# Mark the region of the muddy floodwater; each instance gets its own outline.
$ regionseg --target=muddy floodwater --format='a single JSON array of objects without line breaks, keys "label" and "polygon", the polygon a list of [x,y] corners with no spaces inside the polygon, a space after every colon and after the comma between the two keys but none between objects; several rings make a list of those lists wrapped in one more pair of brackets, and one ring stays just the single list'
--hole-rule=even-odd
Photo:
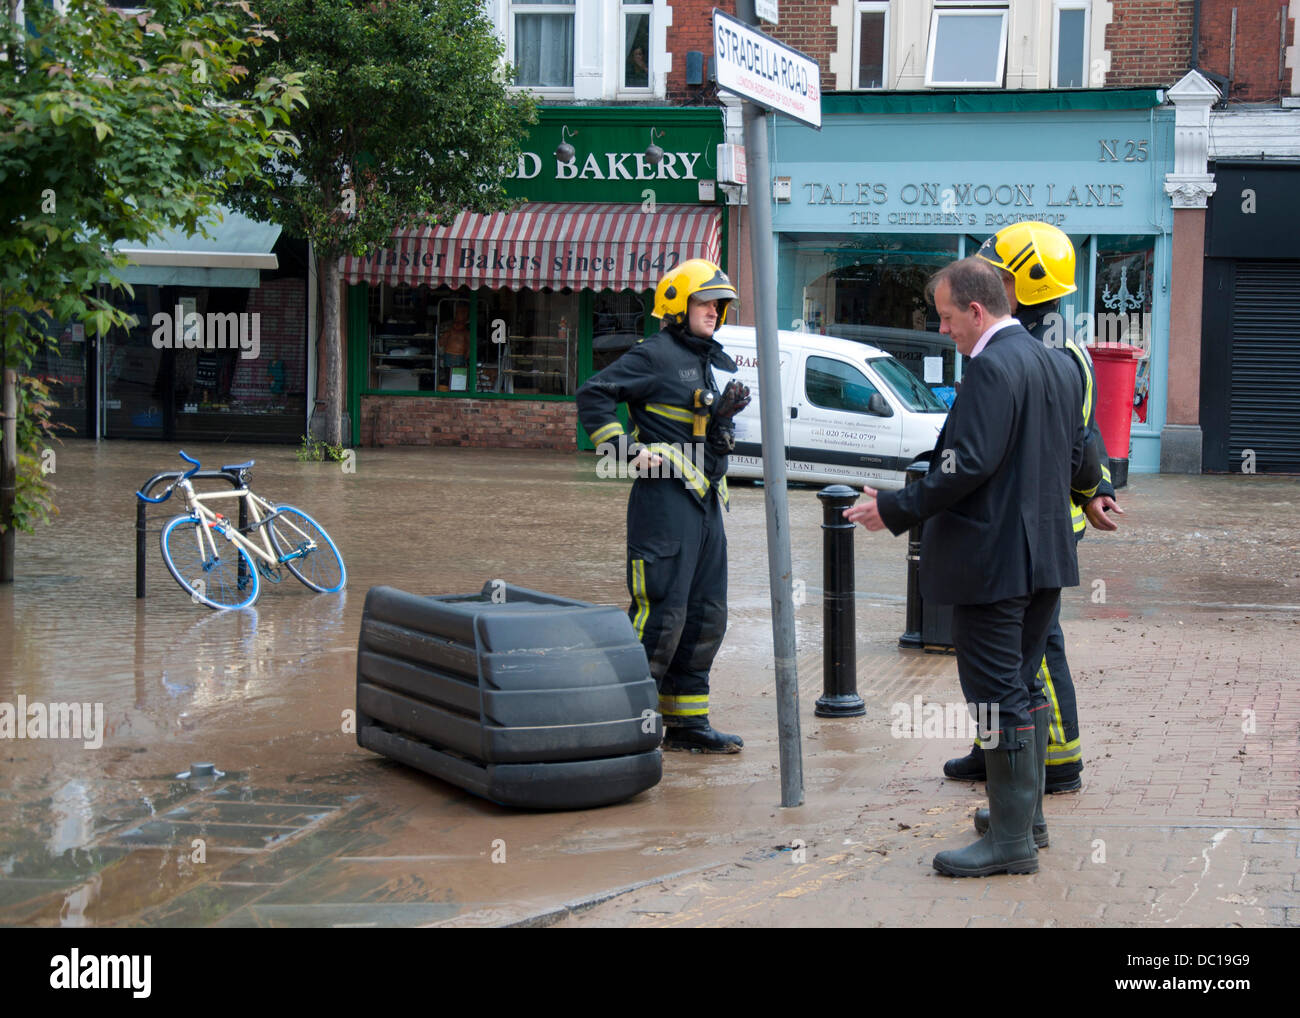
[{"label": "muddy floodwater", "polygon": [[[601,604],[627,604],[623,561],[626,482],[596,479],[593,455],[446,449],[359,450],[350,465],[302,463],[285,447],[188,446],[206,469],[254,457],[253,490],[308,511],[330,533],[347,563],[348,587],[338,594],[316,594],[290,577],[264,585],[255,608],[220,613],[193,603],[162,566],[157,533],[179,500],[149,509],[146,554],[147,597],[136,598],[135,489],[154,473],[183,467],[173,445],[74,441],[55,447],[56,520],[33,535],[18,535],[17,582],[0,590],[0,704],[88,705],[90,738],[0,738],[0,923],[8,925],[402,925],[514,922],[605,891],[773,849],[796,828],[812,834],[865,807],[900,801],[888,785],[892,756],[941,758],[947,748],[890,744],[888,704],[914,694],[956,696],[952,658],[897,651],[904,615],[906,539],[856,532],[858,686],[871,707],[867,719],[833,724],[811,717],[821,683],[822,510],[813,487],[789,489],[804,750],[806,806],[780,812],[763,487],[736,484],[729,516],[730,626],[714,672],[713,720],[747,739],[736,759],[666,755],[664,781],[627,803],[594,811],[537,815],[504,809],[358,748],[349,730],[360,619],[367,589],[384,584],[419,594],[472,593],[492,579]],[[1290,477],[1137,477],[1120,497],[1128,512],[1118,535],[1089,535],[1080,552],[1081,587],[1063,600],[1063,619],[1079,634],[1176,625],[1225,633],[1236,623],[1262,644],[1295,649],[1300,611],[1300,484]],[[196,762],[215,765],[211,777],[188,773]]]}]

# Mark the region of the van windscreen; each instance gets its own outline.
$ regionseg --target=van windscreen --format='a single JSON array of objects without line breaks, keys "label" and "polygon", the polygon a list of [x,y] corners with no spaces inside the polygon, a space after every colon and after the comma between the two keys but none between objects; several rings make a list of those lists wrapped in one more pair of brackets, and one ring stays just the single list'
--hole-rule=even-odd
[{"label": "van windscreen", "polygon": [[939,398],[904,365],[891,356],[870,359],[868,363],[873,367],[889,387],[911,411],[925,413],[946,413],[948,408]]}]

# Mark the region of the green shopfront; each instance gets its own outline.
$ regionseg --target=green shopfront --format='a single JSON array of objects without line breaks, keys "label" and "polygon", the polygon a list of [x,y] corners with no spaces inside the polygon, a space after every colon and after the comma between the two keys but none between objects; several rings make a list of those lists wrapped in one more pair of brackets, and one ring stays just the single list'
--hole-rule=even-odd
[{"label": "green shopfront", "polygon": [[1070,236],[1077,250],[1076,292],[1062,302],[1075,333],[1142,346],[1130,461],[1132,471],[1157,471],[1167,365],[1172,209],[1163,185],[1173,160],[1173,111],[1155,90],[970,93],[837,94],[823,97],[824,128],[819,132],[778,117],[770,141],[778,197],[773,216],[778,267],[778,312],[781,325],[875,343],[889,350],[933,386],[953,386],[963,369],[924,295],[927,278],[948,261],[974,253],[988,236],[1015,221],[1038,219],[1056,224]]},{"label": "green shopfront", "polygon": [[[717,146],[723,139],[721,111],[715,108],[544,107],[524,144],[508,190],[525,203],[495,215],[460,214],[450,225],[395,234],[391,247],[341,261],[348,295],[348,396],[353,442],[365,445],[452,445],[569,450],[590,445],[578,429],[574,399],[577,386],[637,340],[658,329],[651,314],[654,285],[666,270],[692,257],[725,262],[726,210],[714,185]],[[563,141],[573,147],[573,159],[563,163],[554,152]],[[652,143],[664,152],[656,163],[645,154]]]}]

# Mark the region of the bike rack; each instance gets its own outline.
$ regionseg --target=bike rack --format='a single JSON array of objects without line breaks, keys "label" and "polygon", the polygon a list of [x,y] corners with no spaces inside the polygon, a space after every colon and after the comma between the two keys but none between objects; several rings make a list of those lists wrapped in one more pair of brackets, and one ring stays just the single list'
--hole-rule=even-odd
[{"label": "bike rack", "polygon": [[[137,498],[136,545],[136,599],[143,599],[146,595],[146,512],[149,504]],[[207,470],[191,474],[191,480],[208,479],[229,481],[235,490],[243,486],[237,471]],[[153,488],[160,484],[177,480],[187,472],[178,470],[156,474],[138,490],[148,497]],[[247,508],[245,499],[239,499],[238,526],[242,532],[248,525]],[[239,572],[242,578],[244,565],[241,557],[239,564]]]}]

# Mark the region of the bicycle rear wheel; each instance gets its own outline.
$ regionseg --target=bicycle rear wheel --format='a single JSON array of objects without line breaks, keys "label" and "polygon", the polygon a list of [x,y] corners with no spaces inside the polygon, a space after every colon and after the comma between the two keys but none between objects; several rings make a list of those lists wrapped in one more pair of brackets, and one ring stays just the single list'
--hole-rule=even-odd
[{"label": "bicycle rear wheel", "polygon": [[204,524],[193,516],[178,516],[167,522],[161,534],[161,548],[164,561],[170,573],[193,600],[216,609],[237,609],[250,606],[259,597],[260,587],[256,567],[244,548],[215,533],[217,554],[215,558],[203,532]]},{"label": "bicycle rear wheel", "polygon": [[283,505],[276,507],[274,517],[266,524],[270,532],[272,543],[284,566],[305,585],[318,592],[326,593],[341,590],[346,582],[346,570],[341,556],[329,535],[307,514],[296,507]]}]

